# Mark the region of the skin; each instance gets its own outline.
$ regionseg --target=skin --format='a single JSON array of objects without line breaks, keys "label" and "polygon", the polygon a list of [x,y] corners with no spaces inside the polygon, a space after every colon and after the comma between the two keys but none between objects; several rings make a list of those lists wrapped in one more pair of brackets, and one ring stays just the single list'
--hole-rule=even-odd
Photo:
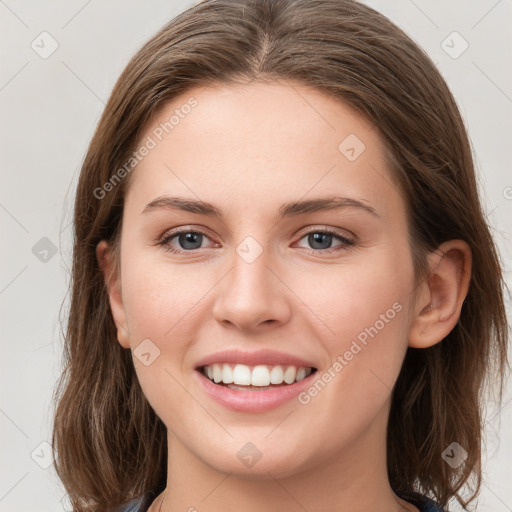
[{"label": "skin", "polygon": [[[113,253],[104,240],[97,247],[98,260],[104,272],[120,345],[132,351],[148,337],[161,353],[148,367],[132,358],[145,396],[168,429],[168,482],[166,491],[153,502],[150,510],[227,512],[296,511],[417,511],[416,507],[398,498],[390,488],[386,467],[386,430],[392,391],[408,346],[424,349],[441,341],[456,324],[468,287],[471,268],[471,249],[459,239],[446,242],[428,257],[430,276],[415,286],[404,201],[386,163],[384,145],[377,130],[349,107],[311,88],[297,84],[253,82],[247,85],[196,88],[168,103],[147,126],[141,141],[193,95],[199,103],[136,167],[125,201],[121,239],[120,275],[109,277]],[[282,351],[317,362],[319,376],[328,369],[365,328],[373,325],[395,302],[403,307],[306,406],[294,399],[271,411],[259,413],[234,412],[211,400],[194,377],[194,369],[200,357],[229,347],[249,351],[265,348]],[[334,193],[372,205],[378,217],[354,206],[276,220],[278,209],[284,202],[330,196]],[[164,208],[142,214],[147,203],[164,194],[211,202],[222,211],[225,220]],[[157,244],[166,232],[180,226],[207,232],[194,246],[176,237],[168,244],[188,254],[172,254]],[[349,161],[337,147],[350,134],[355,134],[367,147],[355,161]],[[330,227],[357,241],[350,247],[337,238],[316,245],[305,235]],[[249,264],[235,250],[247,236],[252,236],[264,251]],[[263,454],[253,467],[245,467],[236,454],[249,441]]]}]

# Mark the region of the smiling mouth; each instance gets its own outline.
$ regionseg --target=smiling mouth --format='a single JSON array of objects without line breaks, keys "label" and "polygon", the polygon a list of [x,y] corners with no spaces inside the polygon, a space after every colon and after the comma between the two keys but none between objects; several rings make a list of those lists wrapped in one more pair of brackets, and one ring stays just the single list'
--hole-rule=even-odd
[{"label": "smiling mouth", "polygon": [[299,367],[291,365],[259,365],[251,366],[242,364],[214,363],[214,364],[203,366],[197,369],[213,383],[223,387],[235,390],[254,391],[259,391],[282,387],[286,387],[301,381],[317,371],[315,367]]}]

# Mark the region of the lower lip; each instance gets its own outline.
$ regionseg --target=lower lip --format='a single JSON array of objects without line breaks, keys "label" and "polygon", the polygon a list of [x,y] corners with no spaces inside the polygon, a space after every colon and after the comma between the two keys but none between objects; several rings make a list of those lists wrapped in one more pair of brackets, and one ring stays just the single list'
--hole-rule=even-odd
[{"label": "lower lip", "polygon": [[295,397],[311,384],[311,379],[317,372],[311,374],[302,380],[293,384],[266,390],[255,390],[251,391],[235,390],[216,384],[211,381],[199,371],[196,370],[197,377],[207,394],[214,400],[230,409],[241,412],[262,412],[274,409],[291,400]]}]

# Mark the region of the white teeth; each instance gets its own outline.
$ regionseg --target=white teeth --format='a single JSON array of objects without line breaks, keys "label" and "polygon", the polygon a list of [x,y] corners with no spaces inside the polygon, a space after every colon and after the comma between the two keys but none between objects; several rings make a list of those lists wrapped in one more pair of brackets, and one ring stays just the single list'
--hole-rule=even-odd
[{"label": "white teeth", "polygon": [[281,366],[273,366],[270,372],[270,380],[271,384],[280,384],[283,382],[284,378],[283,379],[284,374],[283,369]]},{"label": "white teeth", "polygon": [[243,386],[247,386],[266,387],[272,384],[279,385],[284,383],[289,384],[300,381],[307,377],[312,372],[312,368],[290,366],[272,365],[259,365],[252,367],[241,364],[231,365],[227,363],[217,363],[203,367],[203,372],[208,378],[216,383],[233,384]]},{"label": "white teeth", "polygon": [[238,364],[234,366],[233,375],[233,383],[240,385],[251,385],[251,371],[249,367],[245,365]]},{"label": "white teeth", "polygon": [[292,384],[295,380],[296,375],[297,371],[295,367],[294,366],[290,366],[285,370],[284,375],[284,381],[288,384]]},{"label": "white teeth", "polygon": [[267,367],[262,365],[260,365],[253,368],[251,376],[251,386],[268,386],[270,383],[270,373]]},{"label": "white teeth", "polygon": [[295,380],[298,381],[302,380],[305,378],[306,374],[306,369],[303,367],[301,367],[297,369]]},{"label": "white teeth", "polygon": [[213,367],[213,376],[214,382],[218,383],[219,382],[221,381],[223,377],[223,373],[222,369],[219,364],[214,364]]},{"label": "white teeth", "polygon": [[234,382],[233,377],[233,371],[230,365],[228,364],[223,364],[222,377],[222,381],[227,384],[232,383]]}]

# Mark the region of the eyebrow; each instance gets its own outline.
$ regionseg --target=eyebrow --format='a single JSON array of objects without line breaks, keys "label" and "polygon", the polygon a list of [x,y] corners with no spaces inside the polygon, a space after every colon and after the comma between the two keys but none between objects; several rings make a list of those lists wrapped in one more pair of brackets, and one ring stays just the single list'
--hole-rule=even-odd
[{"label": "eyebrow", "polygon": [[[376,210],[371,206],[360,200],[344,197],[333,196],[321,198],[313,199],[284,203],[279,209],[278,220],[287,217],[291,217],[315,212],[332,210],[342,208],[357,208],[370,214],[376,217],[380,217]],[[164,196],[160,196],[148,203],[141,214],[145,214],[153,211],[157,209],[174,209],[211,217],[216,217],[223,221],[224,217],[221,210],[212,204],[204,201],[178,197]]]}]

